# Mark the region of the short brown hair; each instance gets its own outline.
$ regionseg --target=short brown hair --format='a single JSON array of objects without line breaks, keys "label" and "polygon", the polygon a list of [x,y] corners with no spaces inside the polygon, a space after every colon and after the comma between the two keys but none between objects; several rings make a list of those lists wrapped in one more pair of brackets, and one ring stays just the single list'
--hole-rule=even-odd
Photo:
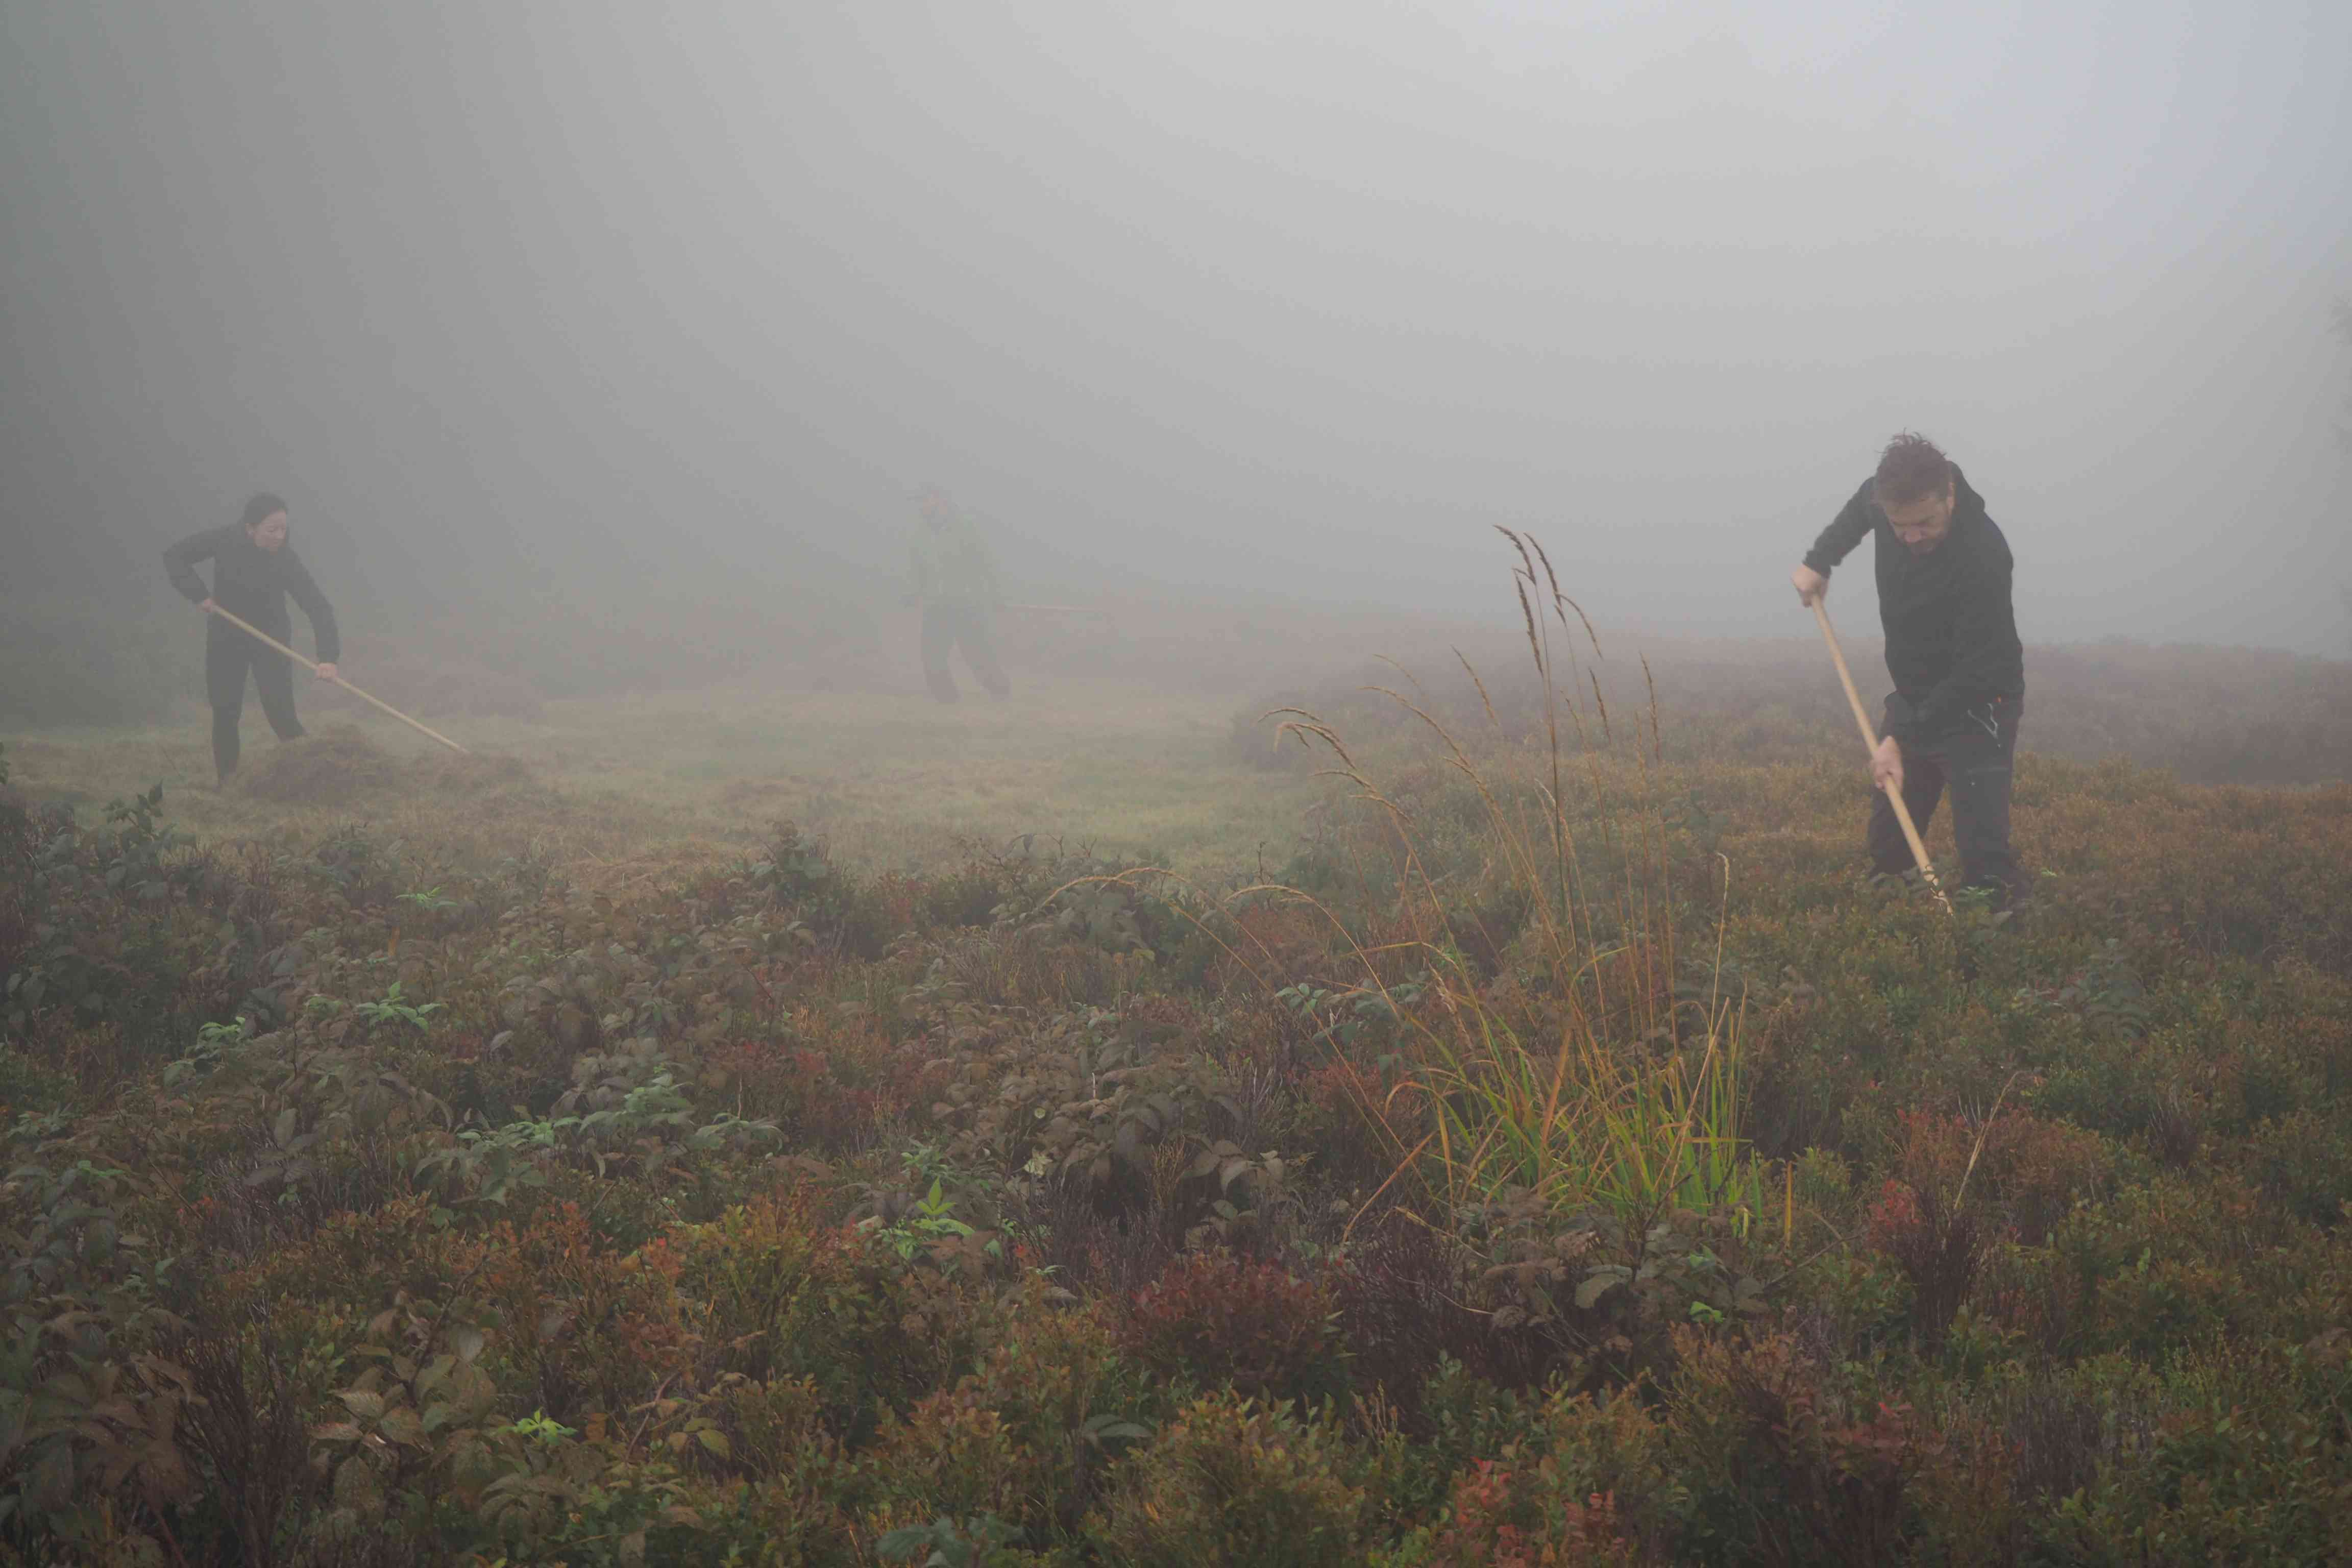
[{"label": "short brown hair", "polygon": [[1885,447],[1875,473],[1874,492],[1881,506],[1906,506],[1944,492],[1953,478],[1954,468],[1947,456],[1929,440],[1915,432],[1905,431],[1895,436]]}]

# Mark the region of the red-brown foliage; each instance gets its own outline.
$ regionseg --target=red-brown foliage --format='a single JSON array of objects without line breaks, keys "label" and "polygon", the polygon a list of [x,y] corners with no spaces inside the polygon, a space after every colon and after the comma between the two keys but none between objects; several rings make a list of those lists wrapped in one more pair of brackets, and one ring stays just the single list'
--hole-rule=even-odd
[{"label": "red-brown foliage", "polygon": [[1118,1331],[1122,1350],[1162,1373],[1188,1373],[1204,1387],[1228,1385],[1244,1394],[1286,1398],[1336,1393],[1341,1374],[1339,1330],[1328,1294],[1319,1285],[1298,1279],[1276,1264],[1246,1261],[1219,1251],[1181,1255],[1157,1281],[1130,1297]]}]

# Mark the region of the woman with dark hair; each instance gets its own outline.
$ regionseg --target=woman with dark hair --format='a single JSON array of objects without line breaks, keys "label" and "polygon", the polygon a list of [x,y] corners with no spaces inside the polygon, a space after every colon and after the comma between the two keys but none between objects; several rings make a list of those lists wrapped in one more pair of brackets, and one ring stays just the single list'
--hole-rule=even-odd
[{"label": "woman with dark hair", "polygon": [[[283,643],[291,638],[288,595],[301,606],[312,628],[321,680],[335,677],[341,640],[332,608],[289,543],[286,503],[265,492],[247,501],[240,522],[196,533],[170,547],[163,555],[170,579],[180,594],[206,612],[227,611]],[[248,669],[272,730],[282,742],[304,735],[294,708],[291,662],[225,619],[215,617],[208,622],[205,658],[206,690],[213,713],[212,740],[218,777],[225,784],[239,758],[239,725]],[[210,591],[194,568],[206,559],[215,563]]]}]

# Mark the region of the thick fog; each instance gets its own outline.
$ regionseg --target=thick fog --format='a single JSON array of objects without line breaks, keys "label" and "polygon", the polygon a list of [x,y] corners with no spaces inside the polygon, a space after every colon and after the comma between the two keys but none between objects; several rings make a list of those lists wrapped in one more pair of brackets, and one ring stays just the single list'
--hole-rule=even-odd
[{"label": "thick fog", "polygon": [[1510,611],[1492,523],[1534,528],[1596,618],[1621,625],[1803,633],[1784,574],[1900,426],[1937,437],[1985,495],[2016,550],[2018,619],[2029,643],[2119,635],[2343,650],[2352,552],[2344,421],[2352,356],[2331,308],[2352,286],[2352,8],[2336,1],[1675,5],[1522,1],[965,4],[163,4],[0,0],[0,442],[9,596],[76,595],[135,578],[169,616],[156,550],[276,488],[320,577],[379,619],[638,590],[658,603],[893,604],[917,486],[936,479],[987,521],[1020,598],[1162,593],[1185,601]]}]

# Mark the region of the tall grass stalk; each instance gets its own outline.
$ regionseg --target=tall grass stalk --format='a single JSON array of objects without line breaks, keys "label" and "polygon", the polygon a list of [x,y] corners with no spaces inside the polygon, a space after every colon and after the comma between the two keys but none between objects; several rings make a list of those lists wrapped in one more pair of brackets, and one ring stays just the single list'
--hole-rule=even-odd
[{"label": "tall grass stalk", "polygon": [[[1156,867],[1068,884],[1152,879],[1184,888],[1176,908],[1271,995],[1281,978],[1253,960],[1276,958],[1233,912],[1242,900],[1276,896],[1316,909],[1360,965],[1359,994],[1378,995],[1405,1026],[1403,1073],[1376,1076],[1343,1053],[1333,1065],[1398,1163],[1365,1208],[1401,1188],[1418,1188],[1457,1211],[1516,1188],[1533,1191],[1561,1210],[1602,1206],[1643,1228],[1673,1208],[1735,1203],[1761,1213],[1759,1176],[1742,1139],[1741,999],[1720,994],[1721,932],[1730,889],[1727,860],[1707,994],[1675,999],[1679,958],[1665,836],[1650,772],[1660,733],[1654,682],[1649,686],[1651,753],[1635,727],[1621,741],[1595,683],[1593,723],[1588,726],[1567,616],[1575,613],[1598,659],[1599,639],[1533,540],[1502,529],[1519,557],[1513,582],[1545,700],[1544,752],[1531,779],[1503,776],[1464,746],[1415,692],[1370,686],[1420,721],[1443,746],[1442,761],[1474,790],[1485,816],[1486,881],[1517,892],[1528,913],[1509,964],[1522,992],[1551,999],[1557,1015],[1535,1019],[1497,998],[1467,964],[1444,877],[1431,869],[1410,811],[1374,783],[1334,729],[1306,709],[1276,709],[1279,735],[1324,747],[1337,762],[1321,774],[1347,782],[1387,826],[1402,939],[1365,945],[1329,906],[1303,890],[1270,882],[1241,888],[1216,900]],[[1427,976],[1423,1006],[1402,1007],[1386,977],[1404,968]],[[1592,844],[1581,842],[1570,793],[1581,757]],[[1483,679],[1456,650],[1496,737],[1503,733]],[[1589,847],[1616,867],[1606,879],[1591,872]],[[1360,843],[1349,844],[1360,880],[1371,883]],[[1633,786],[1612,794],[1612,771]]]},{"label": "tall grass stalk", "polygon": [[[1675,1000],[1678,957],[1664,834],[1638,727],[1621,742],[1595,683],[1588,724],[1569,616],[1573,611],[1598,660],[1600,642],[1532,539],[1502,530],[1518,557],[1513,582],[1545,700],[1544,752],[1530,781],[1483,764],[1417,697],[1373,687],[1424,723],[1484,807],[1489,883],[1515,890],[1528,914],[1512,956],[1521,991],[1549,999],[1549,1011],[1507,1004],[1466,964],[1448,898],[1416,839],[1412,815],[1371,782],[1331,728],[1304,710],[1278,710],[1282,731],[1324,743],[1339,763],[1328,770],[1383,813],[1400,874],[1398,911],[1411,937],[1375,952],[1358,948],[1367,992],[1390,996],[1381,974],[1399,946],[1413,950],[1431,981],[1425,1005],[1406,1011],[1408,1072],[1384,1088],[1346,1063],[1366,1109],[1399,1152],[1395,1183],[1416,1181],[1458,1208],[1522,1187],[1562,1209],[1599,1205],[1643,1226],[1671,1209],[1739,1201],[1759,1211],[1762,1197],[1740,1133],[1743,1066],[1739,1005],[1711,982],[1704,999]],[[1498,734],[1484,680],[1462,659]],[[1631,792],[1610,790],[1612,773],[1633,780]],[[1649,730],[1654,744],[1659,729],[1653,686]],[[1711,976],[1721,974],[1719,921]],[[1593,876],[1595,852],[1610,874]]]}]

